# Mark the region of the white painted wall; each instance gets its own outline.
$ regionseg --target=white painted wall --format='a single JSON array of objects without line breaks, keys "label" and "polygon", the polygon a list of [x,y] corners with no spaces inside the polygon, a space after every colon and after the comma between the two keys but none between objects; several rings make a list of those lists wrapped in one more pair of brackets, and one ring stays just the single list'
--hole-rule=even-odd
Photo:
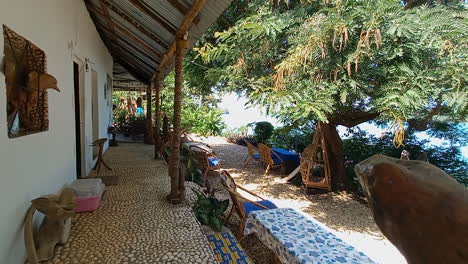
[{"label": "white painted wall", "polygon": [[[25,257],[22,222],[31,200],[39,196],[60,191],[62,187],[75,179],[75,137],[73,71],[73,56],[79,57],[84,62],[86,57],[93,63],[89,65],[89,72],[85,72],[85,120],[86,140],[83,144],[87,150],[86,171],[89,172],[93,165],[91,144],[92,138],[91,115],[91,68],[98,72],[100,137],[107,137],[107,129],[111,109],[104,98],[104,87],[107,73],[112,74],[112,59],[100,38],[82,0],[0,0],[0,25],[4,24],[45,51],[47,58],[47,72],[57,78],[61,93],[49,91],[49,131],[9,140],[7,133],[6,108],[6,92],[3,73],[0,73],[0,263],[10,264],[23,263]],[[0,58],[3,57],[3,36],[0,36]],[[75,41],[75,47],[71,50],[67,44]]]}]

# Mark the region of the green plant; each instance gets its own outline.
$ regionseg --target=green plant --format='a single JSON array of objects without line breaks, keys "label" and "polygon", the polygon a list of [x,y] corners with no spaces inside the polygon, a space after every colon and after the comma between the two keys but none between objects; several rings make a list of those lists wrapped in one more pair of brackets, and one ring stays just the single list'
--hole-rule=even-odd
[{"label": "green plant", "polygon": [[254,128],[255,136],[256,138],[259,143],[264,143],[272,136],[274,129],[273,125],[271,123],[264,121],[262,122],[257,122],[255,125],[255,130]]},{"label": "green plant", "polygon": [[200,107],[188,108],[183,111],[183,117],[182,115],[183,122],[183,126],[186,130],[203,136],[216,135],[220,135],[225,126],[225,125],[222,119],[222,111],[204,106]]},{"label": "green plant", "polygon": [[273,134],[269,141],[272,146],[274,147],[292,150],[294,150],[300,154],[308,145],[312,143],[312,133],[310,128],[298,128],[282,127],[274,130]]},{"label": "green plant", "polygon": [[122,130],[125,126],[127,122],[127,119],[128,111],[124,109],[116,109],[114,112],[114,125],[117,129]]},{"label": "green plant", "polygon": [[225,200],[221,201],[214,197],[215,191],[212,191],[207,194],[198,191],[192,188],[192,189],[197,196],[197,200],[193,208],[194,213],[197,218],[202,224],[207,225],[213,228],[216,232],[220,232],[222,227],[222,222],[221,217],[223,216],[229,205],[229,200]]},{"label": "green plant", "polygon": [[204,185],[203,180],[203,174],[201,170],[199,169],[198,165],[198,161],[194,152],[190,151],[186,148],[182,148],[181,153],[181,162],[184,174],[185,174],[185,180],[193,182],[200,186]]}]

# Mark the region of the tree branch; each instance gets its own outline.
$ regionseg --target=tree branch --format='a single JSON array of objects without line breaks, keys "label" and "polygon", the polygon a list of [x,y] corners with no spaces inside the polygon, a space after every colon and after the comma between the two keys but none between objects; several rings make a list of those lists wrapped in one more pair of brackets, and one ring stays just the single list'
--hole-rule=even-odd
[{"label": "tree branch", "polygon": [[347,112],[338,114],[333,118],[329,121],[332,123],[336,125],[341,125],[350,128],[365,122],[372,120],[376,118],[381,114],[379,113],[374,113],[362,111],[358,111],[360,112]]},{"label": "tree branch", "polygon": [[442,102],[443,101],[439,100],[437,101],[437,105],[433,108],[432,109],[424,119],[420,120],[414,119],[410,119],[407,121],[410,126],[415,129],[419,131],[423,131],[427,130],[427,126],[430,121],[432,121],[433,117],[441,112],[442,108]]}]

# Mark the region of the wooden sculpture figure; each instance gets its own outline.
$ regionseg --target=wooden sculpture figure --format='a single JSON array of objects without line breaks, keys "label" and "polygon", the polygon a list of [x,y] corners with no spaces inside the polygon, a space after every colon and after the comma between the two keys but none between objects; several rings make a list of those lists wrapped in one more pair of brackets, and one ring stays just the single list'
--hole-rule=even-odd
[{"label": "wooden sculpture figure", "polygon": [[40,73],[33,71],[29,73],[28,72],[28,76],[27,91],[31,93],[43,92],[48,89],[52,89],[57,91],[60,92],[60,91],[57,85],[57,81],[56,78],[49,74],[45,73]]},{"label": "wooden sculpture figure", "polygon": [[[18,65],[15,61],[10,60],[5,57],[3,63],[3,72],[5,73],[5,77],[8,105],[8,116],[10,117],[14,116],[18,112],[22,114],[25,113],[29,116],[30,113],[27,111],[32,111],[32,109],[28,108],[28,98],[36,98],[38,94],[42,94],[46,89],[52,89],[60,92],[58,87],[56,78],[49,74],[45,73],[39,73],[35,71],[27,73],[27,79],[25,80],[23,75],[24,75],[26,69],[22,65]],[[22,120],[22,126],[27,129],[29,128],[31,122],[24,118]]]},{"label": "wooden sculpture figure", "polygon": [[401,153],[400,159],[403,160],[410,160],[409,158],[410,154],[407,150],[403,150]]},{"label": "wooden sculpture figure", "polygon": [[[31,264],[36,264],[40,262],[49,260],[53,257],[54,249],[57,244],[63,244],[68,240],[71,227],[71,217],[75,215],[74,210],[75,205],[73,201],[74,195],[73,189],[65,188],[60,195],[51,195],[34,199],[26,217],[24,229],[25,246],[27,251],[28,259]],[[33,233],[33,217],[36,210],[37,210],[45,215],[35,239]]]},{"label": "wooden sculpture figure", "polygon": [[362,187],[366,195],[376,223],[385,235],[400,251],[405,257],[409,264],[434,264],[447,263],[454,264],[468,263],[468,190],[440,169],[424,161],[408,160],[400,160],[380,155],[376,155],[356,165],[355,171],[358,176]]}]

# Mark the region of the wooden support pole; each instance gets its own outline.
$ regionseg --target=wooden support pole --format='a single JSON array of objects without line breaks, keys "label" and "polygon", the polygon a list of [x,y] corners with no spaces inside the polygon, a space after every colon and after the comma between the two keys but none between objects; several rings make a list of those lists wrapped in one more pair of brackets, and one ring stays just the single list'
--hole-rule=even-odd
[{"label": "wooden support pole", "polygon": [[159,159],[161,158],[160,154],[161,142],[160,128],[161,112],[160,107],[161,109],[160,96],[162,84],[161,86],[162,78],[161,77],[160,71],[157,71],[155,77],[154,81],[155,95],[155,125],[154,129],[155,153],[155,159]]},{"label": "wooden support pole", "polygon": [[[192,25],[194,20],[201,11],[206,3],[208,1],[206,0],[195,0],[192,6],[188,12],[187,12],[183,21],[179,29],[178,30],[176,35],[185,34],[190,30],[191,25]],[[176,48],[177,36],[176,39],[169,47],[169,48],[164,56],[163,56],[159,65],[159,69],[160,69],[167,66],[166,65],[175,52]]]},{"label": "wooden support pole", "polygon": [[169,174],[171,178],[171,192],[168,196],[168,200],[173,204],[177,204],[181,203],[185,196],[184,175],[180,173],[180,152],[181,120],[181,107],[182,99],[183,77],[183,57],[184,51],[187,47],[187,34],[178,34],[176,37],[175,76],[174,99],[174,107],[173,126],[171,150],[171,155],[169,163]]},{"label": "wooden support pole", "polygon": [[154,140],[154,135],[152,117],[152,84],[150,83],[147,87],[147,91],[146,95],[147,99],[147,114],[146,127],[144,139],[144,143],[147,144],[152,145],[155,143]]},{"label": "wooden support pole", "polygon": [[165,68],[170,57],[175,53],[175,84],[173,127],[171,150],[171,156],[169,160],[169,165],[168,172],[171,179],[171,191],[167,198],[172,204],[177,204],[182,202],[185,197],[185,175],[180,173],[180,159],[181,113],[182,96],[183,76],[183,58],[185,49],[189,48],[188,37],[188,33],[194,20],[203,8],[207,1],[208,0],[195,0],[192,5],[192,6],[185,15],[185,17],[181,25],[177,31],[175,40],[159,64],[159,74],[166,74],[160,71]]}]

